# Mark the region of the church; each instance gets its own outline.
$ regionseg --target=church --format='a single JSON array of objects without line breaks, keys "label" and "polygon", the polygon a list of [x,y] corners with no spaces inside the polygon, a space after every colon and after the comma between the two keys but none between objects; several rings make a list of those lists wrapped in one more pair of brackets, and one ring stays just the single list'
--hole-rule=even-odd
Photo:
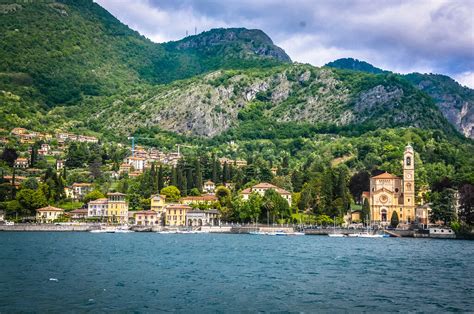
[{"label": "church", "polygon": [[411,145],[405,147],[403,162],[403,179],[387,172],[381,174],[370,178],[370,191],[363,193],[363,200],[367,199],[370,207],[370,220],[372,224],[389,224],[393,211],[397,212],[400,223],[410,223],[415,221],[415,182],[414,173],[415,169],[414,160],[414,151]]}]

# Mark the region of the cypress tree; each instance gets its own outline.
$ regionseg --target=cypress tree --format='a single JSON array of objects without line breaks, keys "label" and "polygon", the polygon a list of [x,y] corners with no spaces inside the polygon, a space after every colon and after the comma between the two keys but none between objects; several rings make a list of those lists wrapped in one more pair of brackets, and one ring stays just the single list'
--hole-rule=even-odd
[{"label": "cypress tree", "polygon": [[171,179],[171,185],[174,186],[178,187],[177,171],[176,167],[174,167],[172,168]]},{"label": "cypress tree", "polygon": [[229,174],[227,162],[225,162],[223,167],[222,182],[224,185],[228,180],[228,174]]},{"label": "cypress tree", "polygon": [[194,187],[198,189],[201,193],[202,191],[203,183],[201,165],[199,159],[196,159],[195,164],[195,180]]},{"label": "cypress tree", "polygon": [[188,170],[187,168],[186,175],[187,191],[192,189],[193,187],[194,189],[194,183],[192,170],[190,167]]},{"label": "cypress tree", "polygon": [[164,186],[164,180],[163,167],[164,166],[160,165],[158,173],[158,183],[157,181],[158,189],[158,194]]},{"label": "cypress tree", "polygon": [[219,164],[218,160],[214,159],[213,161],[212,168],[212,181],[215,183],[217,183],[218,177],[218,168]]},{"label": "cypress tree", "polygon": [[391,227],[395,228],[397,227],[399,223],[399,219],[398,215],[396,211],[393,211],[392,214],[390,223]]},{"label": "cypress tree", "polygon": [[152,193],[154,193],[156,191],[157,187],[157,176],[155,168],[155,164],[153,161],[150,171],[150,178],[149,176],[150,184],[150,188]]}]

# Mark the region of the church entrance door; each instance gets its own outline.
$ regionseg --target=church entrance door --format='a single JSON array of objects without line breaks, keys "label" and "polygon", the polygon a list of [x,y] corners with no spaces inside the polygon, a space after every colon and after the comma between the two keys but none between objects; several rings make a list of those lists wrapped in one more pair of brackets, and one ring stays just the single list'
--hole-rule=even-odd
[{"label": "church entrance door", "polygon": [[382,222],[386,222],[387,220],[387,210],[385,209],[381,209],[381,220]]}]

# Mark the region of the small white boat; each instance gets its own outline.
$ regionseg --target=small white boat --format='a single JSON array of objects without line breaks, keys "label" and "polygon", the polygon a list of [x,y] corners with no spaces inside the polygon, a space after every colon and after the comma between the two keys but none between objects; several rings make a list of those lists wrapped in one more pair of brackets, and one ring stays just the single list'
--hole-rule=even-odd
[{"label": "small white boat", "polygon": [[91,230],[88,232],[95,233],[107,233],[108,231],[104,229],[94,229],[96,230]]},{"label": "small white boat", "polygon": [[125,229],[117,229],[112,232],[114,233],[130,233],[134,232],[133,230]]},{"label": "small white boat", "polygon": [[303,236],[306,234],[303,232],[295,232],[291,233],[288,233],[289,236]]},{"label": "small white boat", "polygon": [[346,237],[346,235],[341,233],[335,233],[331,234],[328,234],[329,237]]},{"label": "small white boat", "polygon": [[157,231],[158,234],[175,234],[178,232],[174,230],[174,231],[167,230],[165,231]]}]

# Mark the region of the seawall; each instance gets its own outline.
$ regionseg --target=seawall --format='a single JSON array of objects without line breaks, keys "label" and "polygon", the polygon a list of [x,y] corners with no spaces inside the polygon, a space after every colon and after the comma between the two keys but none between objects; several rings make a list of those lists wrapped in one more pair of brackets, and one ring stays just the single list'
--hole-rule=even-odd
[{"label": "seawall", "polygon": [[98,228],[90,225],[65,225],[43,224],[16,224],[14,225],[0,225],[0,231],[7,232],[72,232],[70,231],[79,232],[85,232]]}]

